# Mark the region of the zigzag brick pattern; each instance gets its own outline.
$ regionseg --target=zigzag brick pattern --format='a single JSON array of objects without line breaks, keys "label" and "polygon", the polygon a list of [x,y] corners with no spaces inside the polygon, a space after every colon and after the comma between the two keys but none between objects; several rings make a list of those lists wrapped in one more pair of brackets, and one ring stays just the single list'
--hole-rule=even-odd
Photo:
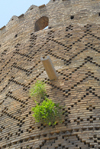
[{"label": "zigzag brick pattern", "polygon": [[[100,148],[100,36],[98,36],[98,32],[100,32],[100,25],[88,24],[83,27],[78,27],[76,35],[76,25],[75,27],[71,25],[63,28],[59,27],[55,29],[46,30],[44,33],[45,37],[41,45],[37,42],[39,39],[39,32],[35,33],[31,33],[27,39],[27,41],[24,45],[24,38],[20,43],[16,43],[11,52],[5,50],[0,53],[1,57],[0,84],[0,143],[1,149],[7,148],[12,149],[27,149],[25,148],[34,149],[79,149]],[[46,84],[48,96],[56,102],[61,104],[64,108],[63,107],[64,115],[64,122],[55,126],[46,126],[42,124],[35,123],[34,119],[32,116],[31,107],[35,105],[34,101],[29,96],[29,90],[32,84],[36,83],[36,80],[43,80]],[[50,81],[44,69],[40,60],[40,56],[46,57],[48,54],[52,60],[59,77],[57,81]],[[77,36],[79,33],[79,37]]]},{"label": "zigzag brick pattern", "polygon": [[[94,6],[94,1],[83,1],[88,5],[84,5],[88,10],[81,11],[81,7],[75,10],[75,15],[69,14],[69,9],[64,8],[71,6],[70,1],[66,1],[61,2],[56,0],[50,3],[46,6],[42,6],[38,8],[35,6],[30,7],[26,14],[19,17],[19,23],[17,17],[12,17],[12,18],[5,28],[0,29],[0,149],[94,149],[100,149],[100,23],[100,14],[93,10],[95,6],[99,11],[99,1],[97,0]],[[41,80],[45,82],[48,96],[51,99],[56,103],[59,103],[63,108],[64,121],[61,123],[57,123],[56,126],[47,126],[41,123],[36,123],[32,115],[31,108],[35,106],[34,100],[29,97],[29,90],[36,80]],[[39,58],[41,57],[45,58],[49,55],[58,74],[58,80],[54,81],[50,81]],[[39,13],[43,16],[47,16],[47,11],[48,9],[50,24],[50,28],[45,30],[34,32],[34,25]],[[92,5],[91,10],[91,17],[87,19],[86,11],[88,15],[90,7],[89,2]],[[77,0],[73,5],[76,9],[76,2],[80,7],[84,3]],[[51,17],[51,11],[56,17]],[[62,8],[62,12],[60,15],[60,8]],[[66,16],[66,11],[68,11],[68,16]],[[36,15],[36,19],[32,15]],[[67,22],[68,18],[71,20]],[[98,24],[95,23],[96,19]],[[81,14],[78,14],[79,10]],[[92,22],[92,17],[94,18]]]}]

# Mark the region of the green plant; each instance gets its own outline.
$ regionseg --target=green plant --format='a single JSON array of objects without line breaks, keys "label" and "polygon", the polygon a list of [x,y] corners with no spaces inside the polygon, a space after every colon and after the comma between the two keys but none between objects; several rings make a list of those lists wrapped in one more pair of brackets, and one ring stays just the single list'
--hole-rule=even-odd
[{"label": "green plant", "polygon": [[34,117],[36,122],[38,122],[50,125],[54,125],[58,122],[62,120],[62,109],[59,105],[59,104],[54,103],[52,100],[47,98],[46,91],[45,87],[46,87],[45,83],[41,81],[37,81],[34,86],[30,89],[30,96],[35,98],[34,99],[34,100],[36,104],[36,106],[32,108],[33,113],[34,111],[33,117]]},{"label": "green plant", "polygon": [[40,122],[46,124],[48,124],[50,127],[50,125],[54,125],[59,121],[61,121],[62,117],[62,111],[60,106],[58,106],[60,105],[55,103],[50,99],[46,98],[42,103],[38,104],[34,107],[32,109],[33,113],[34,111],[33,117],[35,118],[36,122]]},{"label": "green plant", "polygon": [[35,97],[35,100],[39,102],[41,102],[44,98],[45,100],[46,94],[46,89],[45,88],[46,86],[44,82],[38,80],[35,84],[36,85],[32,86],[32,88],[30,90],[30,95],[31,97]]}]

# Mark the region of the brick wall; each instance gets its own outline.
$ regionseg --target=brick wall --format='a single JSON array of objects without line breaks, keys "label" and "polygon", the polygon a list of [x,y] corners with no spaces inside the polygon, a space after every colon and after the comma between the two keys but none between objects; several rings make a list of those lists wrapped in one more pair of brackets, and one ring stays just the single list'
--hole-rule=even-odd
[{"label": "brick wall", "polygon": [[[49,13],[49,23],[53,28],[34,32],[34,21],[40,18],[40,15],[37,11],[42,8],[35,7],[31,10],[28,10],[25,14],[23,19],[23,15],[18,18],[14,17],[16,19],[10,21],[7,25],[5,31],[1,33],[0,44],[0,149],[72,149],[85,149],[100,148],[100,34],[99,15],[98,18],[97,23],[98,24],[94,23],[96,18],[93,19],[94,21],[87,19],[79,24],[79,17],[77,23],[73,19],[68,21],[66,16],[63,11],[63,9],[66,5],[66,11],[76,5],[77,9],[76,12],[84,7],[79,7],[83,2],[75,1],[55,1],[56,2],[50,1],[46,6]],[[35,106],[34,100],[29,97],[29,90],[32,85],[37,81],[35,80],[43,80],[46,84],[47,91],[48,95],[54,102],[59,103],[63,106],[64,116],[64,122],[55,126],[46,126],[35,122],[32,116],[31,107]],[[57,81],[50,81],[46,73],[40,60],[41,56],[45,57],[49,55],[59,76]],[[63,15],[66,21],[60,25],[55,19],[56,13],[59,19]],[[93,8],[94,1],[83,1],[86,3],[90,3]],[[89,5],[84,5],[85,8],[91,10]],[[99,1],[96,1],[94,7],[97,6]],[[13,22],[11,26],[11,21],[17,22],[15,25]],[[36,10],[36,17],[34,13],[33,14],[35,8]],[[55,12],[51,11],[55,8]],[[45,8],[43,7],[44,10],[46,14]],[[98,10],[97,7],[95,13]],[[50,15],[53,12],[54,15]],[[21,21],[18,21],[20,17]]]}]

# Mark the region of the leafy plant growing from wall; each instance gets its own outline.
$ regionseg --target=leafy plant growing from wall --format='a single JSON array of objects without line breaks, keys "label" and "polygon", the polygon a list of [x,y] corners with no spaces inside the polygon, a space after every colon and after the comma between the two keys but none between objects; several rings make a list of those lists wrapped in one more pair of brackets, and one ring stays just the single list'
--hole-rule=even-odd
[{"label": "leafy plant growing from wall", "polygon": [[57,122],[61,122],[62,118],[62,108],[58,105],[60,104],[55,103],[50,99],[47,98],[46,90],[45,87],[46,87],[45,83],[44,83],[41,81],[37,81],[34,86],[30,89],[30,96],[34,98],[35,96],[35,100],[36,106],[32,108],[33,113],[34,111],[33,117],[34,117],[36,122],[39,122],[44,124],[48,124],[49,126],[52,125],[56,125]]},{"label": "leafy plant growing from wall", "polygon": [[46,98],[41,104],[37,104],[36,107],[33,107],[32,110],[34,112],[33,117],[35,117],[36,122],[40,122],[45,124],[52,125],[50,124],[55,125],[61,118],[61,109],[59,105],[55,103],[50,99]]},{"label": "leafy plant growing from wall", "polygon": [[30,90],[30,96],[34,98],[34,101],[39,102],[41,102],[44,98],[45,100],[45,98],[47,94],[46,93],[46,89],[45,88],[46,86],[44,82],[38,80],[35,84],[36,85],[32,86],[32,88]]}]

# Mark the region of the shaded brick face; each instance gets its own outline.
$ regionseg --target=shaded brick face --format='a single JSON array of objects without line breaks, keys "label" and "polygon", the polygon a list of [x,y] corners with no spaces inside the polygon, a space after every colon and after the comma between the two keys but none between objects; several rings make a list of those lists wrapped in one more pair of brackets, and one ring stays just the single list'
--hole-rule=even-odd
[{"label": "shaded brick face", "polygon": [[[79,17],[75,23],[75,14],[73,19],[70,18],[71,22],[67,20],[66,15],[62,16],[66,19],[66,22],[58,23],[53,16],[46,15],[48,9],[48,14],[56,12],[58,19],[64,12],[62,7],[67,7],[73,4],[72,8],[76,4],[81,6],[81,2],[75,1],[55,1],[57,0],[48,2],[46,9],[44,5],[39,8],[33,6],[28,10],[24,16],[22,15],[20,16],[21,20],[18,22],[18,18],[14,17],[15,20],[10,20],[6,27],[2,27],[0,34],[0,104],[0,149],[28,149],[26,148],[33,149],[81,149],[100,148],[100,85],[100,30],[99,19],[97,20],[97,24],[92,22],[96,22],[94,17],[93,21],[89,18],[84,25],[81,21],[81,25],[78,21]],[[48,96],[51,99],[55,102],[60,104],[63,108],[63,112],[64,119],[63,124],[59,123],[55,126],[47,126],[43,124],[36,123],[32,115],[31,108],[36,105],[33,100],[29,96],[29,90],[32,85],[37,81],[35,80],[41,80],[45,82]],[[42,57],[47,58],[45,57],[49,55],[58,74],[58,80],[54,81],[50,81],[39,58]],[[40,9],[49,19],[49,26],[53,28],[34,32],[35,23],[40,17]],[[94,1],[91,1],[91,9],[93,9],[93,5]],[[35,14],[33,15],[34,9],[37,14],[37,20]],[[95,7],[99,4],[96,0],[94,7]],[[83,20],[82,13],[79,14]],[[70,17],[73,16],[73,13],[68,16]],[[85,4],[90,2],[84,1]],[[83,9],[79,7],[75,12],[79,9]],[[54,8],[55,12],[51,10]],[[96,11],[99,8],[95,8]],[[58,8],[60,8],[58,13]]]}]

